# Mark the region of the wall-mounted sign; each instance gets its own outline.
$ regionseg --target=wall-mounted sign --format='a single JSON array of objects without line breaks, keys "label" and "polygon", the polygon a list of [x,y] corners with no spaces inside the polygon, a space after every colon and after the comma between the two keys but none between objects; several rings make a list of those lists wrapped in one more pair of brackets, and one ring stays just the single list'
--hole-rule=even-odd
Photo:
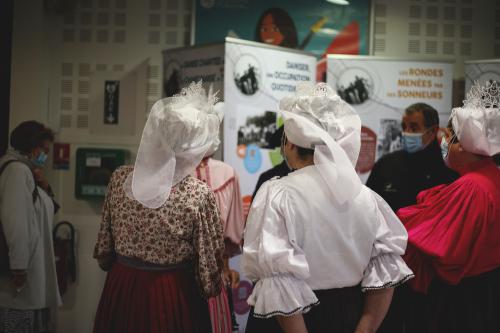
[{"label": "wall-mounted sign", "polygon": [[109,180],[114,170],[120,166],[125,164],[126,157],[129,152],[119,149],[78,148],[76,152],[75,196],[79,199],[104,198]]},{"label": "wall-mounted sign", "polygon": [[113,80],[106,80],[104,83],[105,92],[104,90],[104,124],[118,124],[119,120],[119,94],[120,82]]},{"label": "wall-mounted sign", "polygon": [[67,170],[69,169],[70,159],[70,145],[67,143],[54,143],[53,148],[53,169],[60,170]]}]

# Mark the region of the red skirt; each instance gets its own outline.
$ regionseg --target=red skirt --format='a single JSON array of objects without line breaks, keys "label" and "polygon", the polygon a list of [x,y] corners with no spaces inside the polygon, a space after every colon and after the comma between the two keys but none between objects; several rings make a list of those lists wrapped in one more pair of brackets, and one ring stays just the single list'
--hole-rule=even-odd
[{"label": "red skirt", "polygon": [[209,308],[212,325],[212,333],[232,333],[232,327],[231,314],[229,305],[228,300],[228,296],[225,288],[221,288],[221,293],[217,296],[210,298],[208,301]]},{"label": "red skirt", "polygon": [[148,271],[129,267],[117,262],[113,266],[112,270],[108,273],[98,308],[94,325],[94,332],[99,333],[161,333],[205,333],[211,331],[211,325],[207,302],[201,297],[191,269],[181,269],[170,271]]}]

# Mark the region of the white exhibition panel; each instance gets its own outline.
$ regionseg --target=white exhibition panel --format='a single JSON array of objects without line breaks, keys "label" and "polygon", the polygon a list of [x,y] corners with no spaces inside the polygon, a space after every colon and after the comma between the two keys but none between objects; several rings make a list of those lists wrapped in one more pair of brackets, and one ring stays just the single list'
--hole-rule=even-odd
[{"label": "white exhibition panel", "polygon": [[226,109],[224,133],[224,160],[235,168],[241,180],[241,190],[244,197],[252,194],[259,176],[263,172],[269,169],[281,161],[279,154],[279,147],[273,149],[269,147],[268,142],[269,137],[278,125],[278,118],[275,113],[278,109],[280,99],[288,95],[294,94],[296,86],[302,82],[315,82],[316,58],[311,54],[283,48],[273,47],[263,44],[241,41],[227,38],[225,51],[224,96]]}]

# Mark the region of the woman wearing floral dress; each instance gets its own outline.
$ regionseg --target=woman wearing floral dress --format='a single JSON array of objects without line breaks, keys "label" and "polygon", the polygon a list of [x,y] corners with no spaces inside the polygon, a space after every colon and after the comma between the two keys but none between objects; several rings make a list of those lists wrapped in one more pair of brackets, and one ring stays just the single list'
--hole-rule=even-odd
[{"label": "woman wearing floral dress", "polygon": [[127,166],[117,169],[112,175],[103,209],[103,216],[94,255],[102,268],[109,271],[96,316],[94,332],[210,332],[211,328],[207,299],[220,293],[221,288],[222,256],[224,249],[222,229],[218,208],[213,193],[206,184],[189,175],[202,159],[218,133],[218,129],[222,116],[213,108],[215,99],[212,95],[206,96],[200,82],[184,89],[181,95],[158,101],[153,107],[145,127],[134,168]]}]

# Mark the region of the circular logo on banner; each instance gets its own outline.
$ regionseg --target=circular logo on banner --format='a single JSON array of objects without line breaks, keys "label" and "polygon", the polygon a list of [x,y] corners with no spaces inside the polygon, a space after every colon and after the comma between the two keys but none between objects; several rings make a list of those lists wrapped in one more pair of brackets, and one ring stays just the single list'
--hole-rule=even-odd
[{"label": "circular logo on banner", "polygon": [[362,104],[371,98],[374,93],[374,84],[373,79],[369,73],[362,68],[350,67],[341,72],[335,88],[339,96],[348,103],[354,105]]},{"label": "circular logo on banner", "polygon": [[233,290],[233,299],[234,311],[236,314],[243,315],[249,312],[250,308],[247,302],[247,300],[251,293],[253,288],[251,283],[246,280],[242,280],[239,284],[238,288]]},{"label": "circular logo on banner", "polygon": [[234,66],[233,73],[233,78],[236,86],[241,93],[248,96],[253,95],[259,90],[261,82],[260,66],[257,60],[254,56],[247,54],[243,54],[236,62]]},{"label": "circular logo on banner", "polygon": [[262,156],[260,148],[254,144],[252,144],[247,146],[244,159],[243,162],[245,167],[248,172],[252,174],[256,172],[260,169],[262,162]]}]

